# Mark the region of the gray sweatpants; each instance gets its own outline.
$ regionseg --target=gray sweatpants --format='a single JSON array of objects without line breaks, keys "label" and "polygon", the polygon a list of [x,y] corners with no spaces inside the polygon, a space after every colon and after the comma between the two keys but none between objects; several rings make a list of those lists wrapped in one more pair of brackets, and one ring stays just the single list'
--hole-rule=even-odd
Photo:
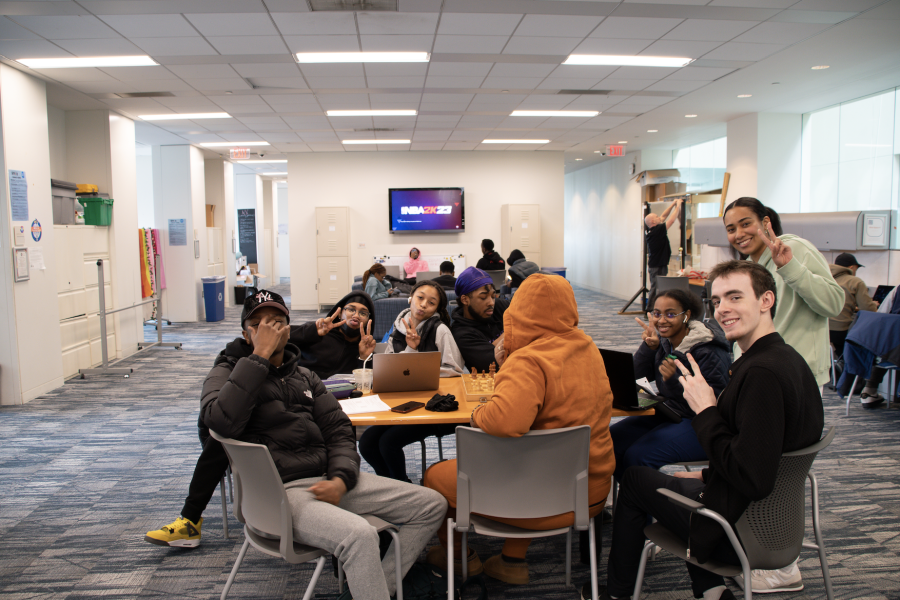
[{"label": "gray sweatpants", "polygon": [[297,486],[286,490],[292,513],[295,538],[299,542],[328,550],[343,564],[350,590],[355,600],[388,600],[395,592],[395,552],[392,544],[382,562],[379,556],[379,539],[375,530],[359,514],[373,515],[398,526],[401,545],[402,574],[406,574],[425,546],[442,524],[447,510],[447,502],[442,495],[428,488],[361,472],[356,487],[345,495],[338,506],[319,501],[308,491],[308,487],[322,480],[322,477],[302,479],[291,483]]}]

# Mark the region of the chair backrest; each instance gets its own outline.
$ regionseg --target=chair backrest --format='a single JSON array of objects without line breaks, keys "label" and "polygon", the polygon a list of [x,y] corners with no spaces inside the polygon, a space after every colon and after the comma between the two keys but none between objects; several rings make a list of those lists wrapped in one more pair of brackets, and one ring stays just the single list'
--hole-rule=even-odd
[{"label": "chair backrest", "polygon": [[374,302],[375,312],[375,322],[373,336],[377,340],[381,340],[384,336],[392,327],[397,316],[405,309],[409,307],[409,300],[406,298],[396,298],[390,297],[378,300]]},{"label": "chair backrest", "polygon": [[751,503],[736,524],[735,528],[747,555],[751,568],[768,570],[782,568],[791,563],[800,553],[806,528],[805,515],[805,498],[806,480],[817,453],[829,445],[834,437],[836,429],[832,426],[822,439],[809,447],[783,454],[779,466],[774,489],[766,498]]},{"label": "chair backrest", "polygon": [[[281,537],[284,532],[284,511],[288,504],[283,482],[265,445],[247,443],[223,437],[210,429],[210,435],[222,444],[229,458],[238,493],[234,503],[235,516],[242,522],[259,532],[273,536]],[[288,539],[292,539],[292,533],[288,533]],[[286,514],[290,519],[290,510]]]},{"label": "chair backrest", "polygon": [[505,283],[506,277],[506,270],[493,270],[489,271],[484,271],[492,278],[494,287],[498,290]]},{"label": "chair backrest", "polygon": [[425,280],[432,280],[437,277],[440,276],[440,272],[434,271],[422,271],[416,273],[416,280],[417,282]]},{"label": "chair backrest", "polygon": [[690,292],[690,285],[688,277],[681,277],[659,276],[657,279],[657,290],[660,292],[672,289],[678,289],[686,292]]},{"label": "chair backrest", "polygon": [[509,518],[535,518],[556,515],[574,511],[576,528],[586,529],[589,523],[588,506],[588,471],[590,440],[590,425],[567,428],[531,431],[518,438],[500,438],[469,427],[457,427],[457,523],[461,528],[468,527],[470,513]]}]

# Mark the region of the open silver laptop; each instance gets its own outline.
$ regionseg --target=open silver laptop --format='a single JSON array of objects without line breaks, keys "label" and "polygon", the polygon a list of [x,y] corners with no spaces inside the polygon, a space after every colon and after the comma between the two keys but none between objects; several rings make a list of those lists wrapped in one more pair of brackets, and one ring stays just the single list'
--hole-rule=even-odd
[{"label": "open silver laptop", "polygon": [[386,274],[392,276],[396,278],[401,278],[401,269],[399,265],[384,265],[386,270]]},{"label": "open silver laptop", "polygon": [[406,353],[374,354],[373,359],[373,393],[439,390],[441,356],[440,352],[412,352]]}]

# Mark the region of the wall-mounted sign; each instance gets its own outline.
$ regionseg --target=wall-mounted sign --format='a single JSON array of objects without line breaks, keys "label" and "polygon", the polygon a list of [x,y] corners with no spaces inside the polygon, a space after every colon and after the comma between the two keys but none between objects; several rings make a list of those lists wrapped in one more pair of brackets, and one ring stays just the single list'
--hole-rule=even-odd
[{"label": "wall-mounted sign", "polygon": [[625,150],[623,145],[608,145],[606,155],[609,156],[625,156]]},{"label": "wall-mounted sign", "polygon": [[249,154],[249,148],[230,148],[230,159],[247,159]]},{"label": "wall-mounted sign", "polygon": [[28,221],[28,187],[25,172],[17,170],[8,170],[10,196],[11,216],[11,221]]},{"label": "wall-mounted sign", "polygon": [[255,214],[255,209],[238,209],[238,231],[240,250],[243,255],[247,257],[248,264],[257,263],[257,238]]},{"label": "wall-mounted sign", "polygon": [[13,248],[14,270],[14,281],[18,282],[30,280],[28,248]]},{"label": "wall-mounted sign", "polygon": [[41,240],[42,234],[42,228],[40,222],[35,218],[31,226],[31,234],[34,241],[37,242]]},{"label": "wall-mounted sign", "polygon": [[186,246],[187,242],[186,219],[168,219],[168,228],[169,246]]}]

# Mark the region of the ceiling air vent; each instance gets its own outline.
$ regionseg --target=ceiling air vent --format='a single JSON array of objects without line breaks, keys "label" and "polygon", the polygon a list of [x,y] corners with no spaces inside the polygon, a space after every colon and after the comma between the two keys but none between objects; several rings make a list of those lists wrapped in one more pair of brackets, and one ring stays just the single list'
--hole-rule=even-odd
[{"label": "ceiling air vent", "polygon": [[398,12],[398,0],[308,0],[311,11],[389,11]]},{"label": "ceiling air vent", "polygon": [[162,91],[158,92],[147,92],[125,93],[116,93],[113,95],[122,98],[140,98],[163,97],[172,97],[175,95],[171,92],[167,92]]},{"label": "ceiling air vent", "polygon": [[557,92],[558,95],[603,95],[605,96],[610,94],[613,90],[586,90],[568,89],[564,89]]}]

